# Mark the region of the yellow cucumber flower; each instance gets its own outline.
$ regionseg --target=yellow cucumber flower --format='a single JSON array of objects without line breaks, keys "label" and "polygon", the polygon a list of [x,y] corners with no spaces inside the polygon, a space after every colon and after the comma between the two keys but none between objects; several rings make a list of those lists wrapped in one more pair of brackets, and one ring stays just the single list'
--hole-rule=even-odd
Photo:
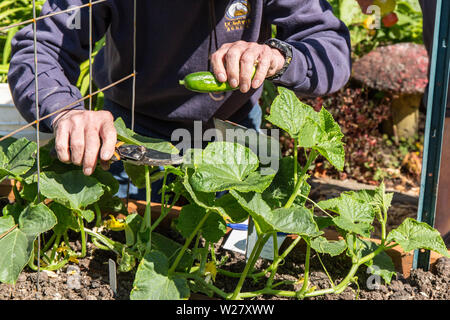
[{"label": "yellow cucumber flower", "polygon": [[116,218],[112,215],[109,215],[111,219],[104,222],[106,227],[107,228],[113,231],[123,231],[125,228],[126,224],[124,222],[114,219]]}]

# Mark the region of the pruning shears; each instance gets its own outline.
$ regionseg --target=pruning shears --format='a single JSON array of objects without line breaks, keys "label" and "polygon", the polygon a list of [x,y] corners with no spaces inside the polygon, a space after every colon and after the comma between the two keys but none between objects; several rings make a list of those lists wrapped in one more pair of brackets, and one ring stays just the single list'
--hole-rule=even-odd
[{"label": "pruning shears", "polygon": [[[183,163],[183,157],[178,154],[171,154],[151,149],[141,146],[126,144],[122,142],[118,142],[115,147],[115,151],[113,156],[110,160],[110,162],[114,162],[121,161],[129,163],[140,166],[144,165],[147,166],[158,166],[179,165]],[[52,148],[50,152],[50,157],[57,159],[57,153],[55,148]]]},{"label": "pruning shears", "polygon": [[179,165],[183,163],[183,157],[177,154],[171,154],[152,149],[147,148],[143,146],[131,145],[120,142],[116,144],[116,145],[114,154],[110,161],[114,162],[121,161],[130,163],[135,165],[142,166],[142,165],[149,166],[160,166],[175,165]]}]

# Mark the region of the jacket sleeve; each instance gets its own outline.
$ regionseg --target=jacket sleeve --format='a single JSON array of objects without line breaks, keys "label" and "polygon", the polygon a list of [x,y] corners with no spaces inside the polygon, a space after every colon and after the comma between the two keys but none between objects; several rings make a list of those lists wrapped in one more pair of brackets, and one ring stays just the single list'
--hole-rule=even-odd
[{"label": "jacket sleeve", "polygon": [[349,30],[344,23],[334,16],[332,9],[328,2],[324,0],[269,0],[266,5],[266,11],[265,16],[269,23],[277,26],[277,38],[291,45],[293,52],[293,57],[290,65],[282,75],[274,80],[274,82],[293,90],[301,95],[310,96],[319,96],[337,91],[345,85],[351,75],[351,50]]},{"label": "jacket sleeve", "polygon": [[[88,59],[89,53],[89,7],[84,8],[53,16],[37,21],[38,96],[40,117],[47,115],[82,98],[81,94],[75,85],[78,79],[80,71],[80,63]],[[34,62],[33,25],[28,25],[17,33],[12,41],[12,55],[8,77],[10,87],[15,105],[24,118],[30,122],[36,120]],[[108,2],[93,5],[93,42],[98,41],[105,33],[109,24],[110,11]],[[44,5],[40,15],[44,15],[68,9],[72,6],[79,6],[90,2],[87,0],[48,0]],[[52,132],[51,123],[55,117],[51,117],[41,122],[41,131]],[[77,109],[83,109],[85,104],[81,103],[73,107]]]}]

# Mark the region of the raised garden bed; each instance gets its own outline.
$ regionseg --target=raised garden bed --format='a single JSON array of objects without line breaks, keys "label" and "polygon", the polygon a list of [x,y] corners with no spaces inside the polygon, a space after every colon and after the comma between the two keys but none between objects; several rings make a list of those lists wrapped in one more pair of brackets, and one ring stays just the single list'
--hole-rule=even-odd
[{"label": "raised garden bed", "polygon": [[[125,168],[135,186],[146,189],[146,203],[137,203],[137,213],[126,212],[123,202],[116,197],[118,182],[107,172],[97,169],[91,177],[85,177],[79,168],[61,163],[51,158],[50,145],[41,148],[40,195],[37,194],[37,172],[35,162],[36,145],[24,139],[0,141],[0,178],[13,177],[18,183],[13,184],[14,203],[5,205],[0,218],[0,253],[4,258],[0,262],[0,282],[16,284],[26,266],[36,271],[39,262],[48,279],[61,279],[86,299],[100,296],[109,297],[106,292],[91,293],[83,289],[82,280],[87,284],[99,280],[101,266],[89,263],[100,257],[106,269],[108,254],[112,254],[123,277],[120,281],[124,294],[130,287],[129,298],[134,300],[173,299],[193,298],[196,294],[225,299],[310,299],[330,296],[339,297],[350,287],[363,287],[362,272],[380,283],[391,283],[396,274],[395,267],[404,266],[403,262],[392,262],[402,254],[389,256],[390,252],[401,248],[408,252],[418,249],[432,250],[446,257],[450,256],[438,231],[411,218],[403,219],[399,225],[389,225],[388,216],[395,195],[386,191],[383,183],[374,189],[343,192],[335,195],[311,192],[308,171],[317,157],[322,157],[338,170],[343,170],[345,159],[341,130],[329,112],[323,109],[318,112],[298,100],[293,92],[279,87],[279,95],[273,103],[268,121],[287,132],[295,140],[294,157],[276,158],[277,170],[260,163],[260,158],[250,149],[239,143],[219,142],[210,143],[204,150],[192,150],[185,155],[183,165],[179,167],[166,166],[162,174],[153,168],[125,163]],[[251,216],[258,237],[247,261],[232,253],[227,254],[219,247],[227,233],[227,222],[240,223]],[[169,143],[140,136],[129,130],[119,118],[116,123],[119,141],[174,154],[177,150]],[[163,178],[162,206],[151,205],[151,182]],[[273,239],[274,260],[271,264],[258,258],[268,239]],[[293,235],[280,251],[277,246],[278,232]],[[315,283],[321,271],[325,275],[329,288],[323,283]],[[181,209],[174,207],[181,196],[188,202]],[[299,162],[298,153],[301,149],[307,160]],[[173,183],[167,183],[168,173],[177,177]],[[375,232],[379,232],[379,241],[370,241]],[[83,271],[94,275],[83,280]],[[317,259],[323,271],[316,269]],[[219,198],[216,193],[228,191]],[[21,277],[25,286],[28,278]],[[116,298],[124,298],[119,291]],[[435,291],[432,297],[441,296]],[[39,238],[42,246],[36,246]],[[55,294],[49,289],[49,297]],[[71,294],[60,293],[61,297]]]},{"label": "raised garden bed", "polygon": [[[24,270],[19,277],[16,285],[0,284],[0,300],[128,300],[133,286],[134,277],[132,273],[118,273],[117,278],[118,286],[117,295],[112,291],[109,285],[108,259],[117,259],[114,253],[97,249],[93,244],[88,244],[88,254],[86,258],[80,259],[78,264],[72,264],[56,272],[41,272],[40,277],[40,292],[36,288],[37,273],[29,270]],[[338,299],[353,300],[358,298],[362,300],[446,300],[450,299],[450,260],[434,253],[431,256],[431,270],[427,272],[420,270],[411,270],[412,255],[401,250],[392,250],[388,253],[393,259],[397,272],[391,284],[387,285],[370,278],[365,267],[358,272],[359,293],[357,286],[353,285],[345,290],[340,296],[328,295],[309,299],[322,300],[333,300]],[[283,280],[294,281],[304,272],[305,252],[305,245],[302,241],[280,268],[276,280]],[[219,258],[228,257],[227,262],[223,267],[226,271],[238,272],[244,268],[244,255],[223,249],[220,242],[215,246]],[[332,261],[325,254],[321,258],[324,264],[334,266],[327,271],[337,280],[344,277],[349,265],[348,258],[343,255]],[[324,289],[329,287],[327,276],[322,270],[319,259],[315,256],[311,260],[311,283],[319,289]],[[172,219],[177,217],[181,208],[175,208],[161,226],[158,231],[179,241],[183,239],[175,231],[170,229]],[[230,291],[235,285],[229,278],[218,274],[216,281],[217,286]],[[145,208],[145,202],[137,202],[131,201],[129,207],[131,212],[138,209],[143,215]],[[244,286],[244,290],[257,290],[259,286],[251,280],[247,280]],[[256,270],[261,271],[268,267],[268,262],[260,258],[256,264]],[[331,230],[327,232],[327,239],[334,240],[339,236]],[[153,217],[157,218],[160,204],[153,204]],[[81,245],[79,241],[75,241],[70,244],[76,250],[81,250]],[[299,289],[300,284],[280,287],[285,290],[294,289]],[[190,299],[209,299],[206,295],[196,294]],[[285,248],[292,242],[292,238],[287,238],[281,249]],[[269,296],[258,297],[263,300],[280,298]],[[73,282],[73,273],[74,269],[79,274]],[[393,203],[394,212],[397,203]]]}]

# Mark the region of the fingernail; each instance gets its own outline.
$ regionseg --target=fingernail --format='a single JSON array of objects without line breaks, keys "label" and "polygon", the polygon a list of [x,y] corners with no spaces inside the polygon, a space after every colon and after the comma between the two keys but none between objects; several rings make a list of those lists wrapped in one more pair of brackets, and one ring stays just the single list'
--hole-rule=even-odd
[{"label": "fingernail", "polygon": [[219,73],[217,77],[220,82],[224,82],[226,81],[226,77],[224,73]]},{"label": "fingernail", "polygon": [[90,168],[88,168],[84,170],[84,174],[87,176],[91,175],[92,173],[92,169]]},{"label": "fingernail", "polygon": [[261,83],[260,80],[256,80],[253,82],[253,86],[256,88],[258,88],[259,87]]},{"label": "fingernail", "polygon": [[107,152],[103,152],[101,155],[101,159],[105,161],[109,160],[112,156],[113,155],[109,155],[111,154]]},{"label": "fingernail", "polygon": [[230,85],[234,88],[238,86],[238,81],[235,79],[231,79],[230,81]]},{"label": "fingernail", "polygon": [[244,85],[241,85],[241,91],[243,92],[247,92],[249,88],[250,87],[246,84],[242,84]]}]

